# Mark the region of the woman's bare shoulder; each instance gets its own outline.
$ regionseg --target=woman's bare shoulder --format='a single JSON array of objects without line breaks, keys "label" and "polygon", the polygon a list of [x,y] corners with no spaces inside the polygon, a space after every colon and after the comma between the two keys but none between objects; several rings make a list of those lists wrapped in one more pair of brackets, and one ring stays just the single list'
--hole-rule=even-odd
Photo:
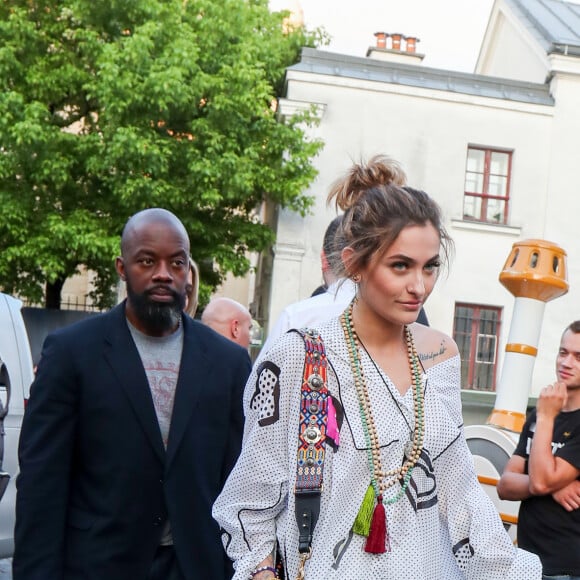
[{"label": "woman's bare shoulder", "polygon": [[454,340],[444,333],[433,328],[416,323],[410,326],[414,339],[416,348],[422,364],[425,369],[429,368],[455,356],[458,354],[458,348]]}]

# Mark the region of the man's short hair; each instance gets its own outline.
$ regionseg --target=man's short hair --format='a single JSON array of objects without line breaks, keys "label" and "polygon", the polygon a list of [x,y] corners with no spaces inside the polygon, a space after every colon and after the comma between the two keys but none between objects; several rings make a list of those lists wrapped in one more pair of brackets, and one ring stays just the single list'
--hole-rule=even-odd
[{"label": "man's short hair", "polygon": [[565,332],[569,330],[573,333],[576,334],[580,333],[580,320],[576,320],[568,325],[564,331]]},{"label": "man's short hair", "polygon": [[337,231],[341,223],[343,217],[343,213],[333,219],[327,227],[323,240],[323,251],[332,272],[336,274],[340,270],[336,266],[340,264],[342,247],[340,247],[340,243],[337,242]]}]

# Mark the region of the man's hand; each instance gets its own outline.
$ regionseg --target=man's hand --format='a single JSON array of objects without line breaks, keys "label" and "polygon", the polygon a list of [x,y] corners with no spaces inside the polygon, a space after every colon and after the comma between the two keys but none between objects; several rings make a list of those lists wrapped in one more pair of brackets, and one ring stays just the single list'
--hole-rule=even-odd
[{"label": "man's hand", "polygon": [[537,417],[535,433],[532,442],[528,465],[530,492],[534,495],[543,495],[552,494],[562,489],[580,476],[580,470],[561,457],[555,456],[552,450],[552,442],[555,419],[567,402],[567,388],[565,383],[557,382],[552,385],[548,385],[541,390],[537,405]]},{"label": "man's hand", "polygon": [[552,494],[553,499],[565,509],[570,512],[580,508],[580,480],[575,480]]},{"label": "man's hand", "polygon": [[547,418],[555,418],[561,411],[567,401],[567,388],[565,383],[557,382],[543,388],[540,393],[537,403],[537,414]]}]

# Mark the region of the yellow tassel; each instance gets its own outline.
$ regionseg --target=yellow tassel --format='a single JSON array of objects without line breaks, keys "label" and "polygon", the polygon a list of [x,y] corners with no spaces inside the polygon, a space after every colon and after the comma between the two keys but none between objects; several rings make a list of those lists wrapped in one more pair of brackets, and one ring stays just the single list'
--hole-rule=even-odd
[{"label": "yellow tassel", "polygon": [[352,528],[354,533],[367,537],[369,536],[375,501],[375,494],[373,486],[369,485]]}]

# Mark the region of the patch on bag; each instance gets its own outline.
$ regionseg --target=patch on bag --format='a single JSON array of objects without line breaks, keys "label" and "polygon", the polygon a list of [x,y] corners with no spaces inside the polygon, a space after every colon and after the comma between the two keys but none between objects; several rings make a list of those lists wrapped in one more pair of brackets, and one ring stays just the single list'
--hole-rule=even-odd
[{"label": "patch on bag", "polygon": [[468,537],[453,545],[453,553],[459,568],[463,571],[467,570],[467,566],[470,559],[474,554],[474,550],[470,543]]},{"label": "patch on bag", "polygon": [[279,407],[280,387],[279,382],[280,368],[270,361],[264,361],[257,370],[257,377],[255,390],[250,401],[250,408],[255,411],[259,411],[258,425],[265,426],[273,424],[277,422],[279,418]]}]

